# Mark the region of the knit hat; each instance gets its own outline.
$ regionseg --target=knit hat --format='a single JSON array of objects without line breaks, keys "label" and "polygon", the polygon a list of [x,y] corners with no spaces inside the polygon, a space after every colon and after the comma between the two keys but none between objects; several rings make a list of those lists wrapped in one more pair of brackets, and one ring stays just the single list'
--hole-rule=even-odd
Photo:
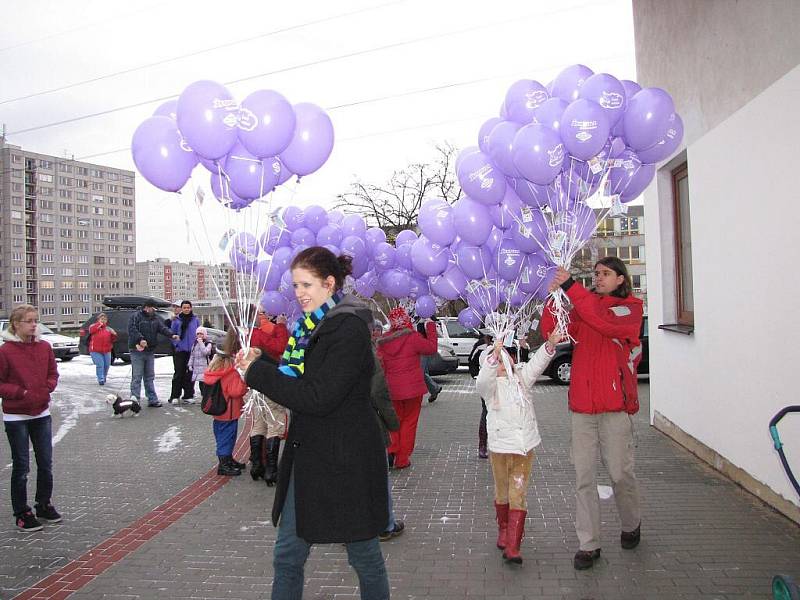
[{"label": "knit hat", "polygon": [[208,335],[207,334],[207,329],[204,327],[201,326],[197,328],[196,333],[197,334],[201,334],[204,336]]},{"label": "knit hat", "polygon": [[393,331],[404,329],[413,329],[413,325],[409,316],[405,309],[402,307],[396,307],[389,312],[388,316],[390,323],[390,329]]}]

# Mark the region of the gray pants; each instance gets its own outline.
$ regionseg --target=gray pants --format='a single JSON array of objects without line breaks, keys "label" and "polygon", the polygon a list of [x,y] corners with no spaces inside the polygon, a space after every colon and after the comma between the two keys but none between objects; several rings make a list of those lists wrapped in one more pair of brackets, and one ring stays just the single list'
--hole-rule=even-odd
[{"label": "gray pants", "polygon": [[639,488],[634,472],[633,441],[633,426],[631,417],[624,412],[593,414],[573,413],[571,414],[572,424],[572,454],[576,475],[576,531],[580,544],[580,550],[592,551],[601,547],[600,538],[601,533],[600,502],[597,487],[597,459],[599,451],[611,479],[622,531],[633,531],[640,524],[641,518]]}]

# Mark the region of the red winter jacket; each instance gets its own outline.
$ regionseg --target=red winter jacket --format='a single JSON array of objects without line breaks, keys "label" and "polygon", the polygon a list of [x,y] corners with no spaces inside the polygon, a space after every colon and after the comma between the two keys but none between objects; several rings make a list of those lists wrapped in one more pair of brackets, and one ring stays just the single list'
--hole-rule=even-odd
[{"label": "red winter jacket", "polygon": [[209,385],[213,385],[216,381],[221,379],[222,392],[227,402],[227,411],[221,415],[214,416],[214,419],[224,421],[238,420],[241,415],[243,404],[243,397],[249,389],[234,366],[230,366],[221,370],[216,370],[212,371],[206,370],[203,376],[203,381]]},{"label": "red winter jacket", "polygon": [[50,393],[55,389],[59,377],[51,345],[44,341],[23,342],[16,336],[4,331],[3,336],[4,342],[0,348],[0,394],[3,412],[10,414],[38,415],[48,408],[50,400]]},{"label": "red winter jacket", "polygon": [[412,329],[404,329],[386,334],[377,340],[378,355],[383,367],[391,398],[395,400],[404,400],[423,396],[427,391],[421,366],[421,356],[435,354],[438,346],[436,328],[434,322],[430,322],[426,324],[427,338]]},{"label": "red winter jacket", "polygon": [[[591,414],[626,411],[632,414],[638,411],[638,394],[636,368],[641,357],[641,346],[639,338],[643,315],[643,304],[641,300],[632,296],[625,298],[602,296],[588,290],[575,281],[566,292],[573,305],[570,315],[569,333],[575,340],[571,369],[569,393],[569,408],[574,412]],[[541,324],[541,333],[546,339],[555,327],[555,322],[549,305],[544,309]]]},{"label": "red winter jacket", "polygon": [[288,341],[289,335],[288,331],[285,325],[281,324],[274,324],[264,317],[261,317],[261,322],[258,328],[253,329],[250,343],[251,347],[259,348],[273,360],[279,360],[285,349]]},{"label": "red winter jacket", "polygon": [[113,329],[107,326],[107,323],[95,322],[89,328],[90,339],[89,340],[89,352],[108,353],[112,351],[114,341],[117,339],[117,334]]}]

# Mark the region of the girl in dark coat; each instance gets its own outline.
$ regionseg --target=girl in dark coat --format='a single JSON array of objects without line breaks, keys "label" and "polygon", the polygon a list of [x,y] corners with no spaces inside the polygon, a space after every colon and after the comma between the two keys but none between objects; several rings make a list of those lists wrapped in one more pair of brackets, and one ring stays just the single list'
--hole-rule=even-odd
[{"label": "girl in dark coat", "polygon": [[351,270],[349,256],[338,257],[325,248],[312,247],[300,252],[291,265],[295,294],[304,314],[294,327],[279,366],[267,358],[252,362],[260,353],[256,348],[240,360],[247,384],[292,411],[286,446],[281,458],[272,517],[279,528],[273,556],[274,577],[271,597],[275,600],[302,598],[305,563],[313,543],[346,543],[349,561],[358,575],[362,598],[373,600],[389,598],[388,580],[378,537],[388,522],[387,473],[384,445],[369,397],[374,365],[369,328],[371,313],[360,301],[341,292],[345,277]]}]

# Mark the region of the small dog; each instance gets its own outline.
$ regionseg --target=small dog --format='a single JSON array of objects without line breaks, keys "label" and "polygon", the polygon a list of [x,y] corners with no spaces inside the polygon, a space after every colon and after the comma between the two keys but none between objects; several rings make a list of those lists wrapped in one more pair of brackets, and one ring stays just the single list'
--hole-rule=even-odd
[{"label": "small dog", "polygon": [[134,417],[138,416],[138,415],[141,410],[141,406],[139,402],[135,400],[123,400],[121,396],[117,394],[107,394],[106,399],[107,403],[111,404],[113,409],[113,416],[119,415],[121,419],[126,411],[131,411]]}]

